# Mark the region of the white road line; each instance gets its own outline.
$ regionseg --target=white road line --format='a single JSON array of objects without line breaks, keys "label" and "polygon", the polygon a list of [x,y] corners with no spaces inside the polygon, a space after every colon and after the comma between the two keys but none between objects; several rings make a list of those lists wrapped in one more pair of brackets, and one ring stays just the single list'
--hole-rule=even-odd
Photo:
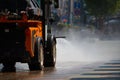
[{"label": "white road line", "polygon": [[83,78],[85,79],[90,78],[99,78],[97,79],[102,78],[120,78],[120,66],[119,68],[120,64],[110,64],[112,63],[106,64],[107,63],[104,64],[100,66],[99,66],[91,71],[89,71],[80,75],[80,74],[73,76],[72,76],[66,79],[69,80],[73,78],[79,79],[80,77],[80,79]]}]

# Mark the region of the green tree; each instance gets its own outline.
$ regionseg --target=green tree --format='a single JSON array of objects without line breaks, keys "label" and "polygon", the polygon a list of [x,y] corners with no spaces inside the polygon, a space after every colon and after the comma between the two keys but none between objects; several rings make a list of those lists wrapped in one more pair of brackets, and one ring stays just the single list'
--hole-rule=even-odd
[{"label": "green tree", "polygon": [[88,12],[88,14],[93,15],[95,16],[98,21],[98,23],[101,29],[103,26],[103,21],[106,16],[109,16],[115,13],[119,10],[120,6],[120,0],[85,0],[86,8]]}]

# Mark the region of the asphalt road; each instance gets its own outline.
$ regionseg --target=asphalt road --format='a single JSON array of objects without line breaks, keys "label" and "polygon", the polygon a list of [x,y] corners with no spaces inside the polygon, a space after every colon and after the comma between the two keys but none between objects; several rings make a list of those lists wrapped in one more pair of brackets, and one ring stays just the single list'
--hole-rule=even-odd
[{"label": "asphalt road", "polygon": [[[17,71],[15,72],[4,73],[0,72],[0,80],[120,80],[120,60],[110,60],[112,61],[104,62],[96,62],[90,63],[74,62],[58,62],[58,63],[55,68],[44,68],[44,70],[40,71],[29,71],[27,64],[23,64],[17,63],[16,66]],[[2,64],[0,67],[1,68],[2,68]]]},{"label": "asphalt road", "polygon": [[[57,59],[57,63],[55,68],[44,68],[44,70],[40,71],[29,71],[28,66],[27,64],[16,63],[16,72],[12,72],[4,73],[0,72],[0,80],[120,80],[120,41],[91,41],[91,40],[87,42],[80,42],[83,44],[76,44],[74,41],[74,45],[70,42],[66,40],[59,40],[58,43],[57,47],[58,49]],[[0,63],[0,68],[1,70],[3,66]]]},{"label": "asphalt road", "polygon": [[[82,67],[87,67],[84,65],[88,65],[88,63],[74,62],[58,62],[55,68],[49,68],[51,67],[47,68],[43,68],[45,69],[41,71],[29,71],[28,66],[27,64],[23,64],[19,63],[16,64],[16,72],[14,72],[4,73],[0,72],[0,80],[62,80],[66,79],[66,78],[71,76],[75,74],[81,73],[87,70],[87,72],[89,68],[87,69],[82,69]],[[2,68],[2,64],[0,67],[1,68]]]},{"label": "asphalt road", "polygon": [[72,76],[66,80],[120,80],[120,60],[111,60],[113,61],[106,62],[96,67],[94,67],[94,69],[88,71],[81,74],[76,75]]}]

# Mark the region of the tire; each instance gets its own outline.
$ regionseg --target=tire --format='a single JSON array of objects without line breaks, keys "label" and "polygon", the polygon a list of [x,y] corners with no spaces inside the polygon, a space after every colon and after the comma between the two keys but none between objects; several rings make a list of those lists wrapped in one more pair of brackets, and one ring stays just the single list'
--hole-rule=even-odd
[{"label": "tire", "polygon": [[52,67],[54,67],[56,63],[56,44],[57,43],[53,42],[51,52],[52,54],[51,59],[51,63],[48,64]]},{"label": "tire", "polygon": [[28,62],[29,68],[31,71],[36,70],[42,70],[43,68],[44,57],[43,52],[43,46],[41,42],[40,44],[40,40],[41,39],[37,38],[34,48],[34,55],[36,55],[32,58],[31,59],[30,63],[29,64]]},{"label": "tire", "polygon": [[15,62],[4,62],[2,63],[4,67],[3,67],[1,71],[4,72],[15,72],[16,70],[15,66]]},{"label": "tire", "polygon": [[48,44],[49,49],[47,50],[49,50],[49,54],[45,54],[44,59],[45,57],[44,66],[47,67],[55,67],[56,61],[56,42],[54,41],[49,44],[48,42],[49,46]]}]

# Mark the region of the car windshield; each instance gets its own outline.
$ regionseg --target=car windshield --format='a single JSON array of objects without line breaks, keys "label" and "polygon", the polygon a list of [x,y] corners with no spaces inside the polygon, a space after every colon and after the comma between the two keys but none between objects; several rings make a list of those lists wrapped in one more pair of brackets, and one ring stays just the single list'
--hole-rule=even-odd
[{"label": "car windshield", "polygon": [[39,7],[40,1],[41,0],[0,0],[0,11],[5,11],[7,8],[7,10],[12,12],[19,11],[26,10],[26,6],[27,8],[28,6],[34,8]]},{"label": "car windshield", "polygon": [[28,4],[27,0],[0,0],[0,10],[4,10],[7,9],[10,11],[23,10],[25,10]]}]

